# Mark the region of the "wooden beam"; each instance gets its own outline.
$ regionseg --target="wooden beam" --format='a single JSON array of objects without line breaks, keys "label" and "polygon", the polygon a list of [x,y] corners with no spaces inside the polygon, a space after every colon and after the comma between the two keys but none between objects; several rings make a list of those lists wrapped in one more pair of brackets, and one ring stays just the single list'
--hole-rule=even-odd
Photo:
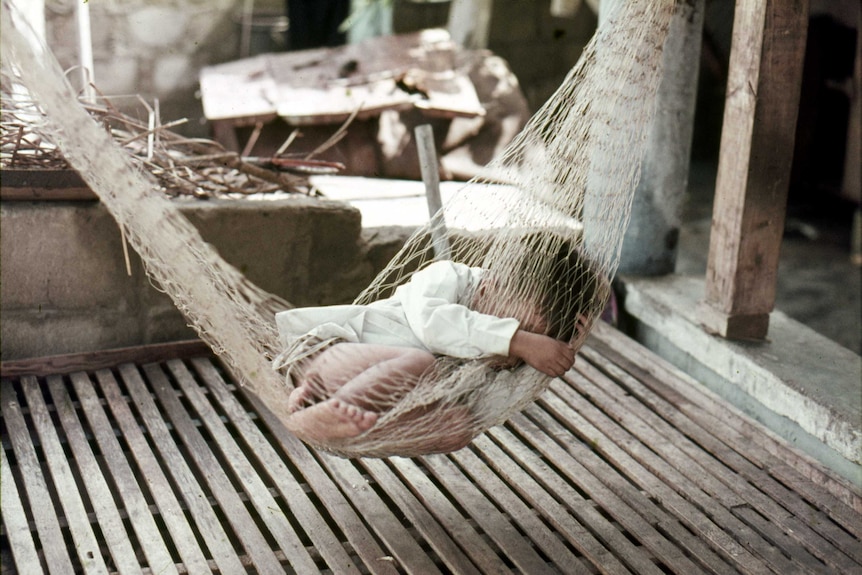
[{"label": "wooden beam", "polygon": [[808,0],[738,0],[736,4],[725,108],[707,272],[706,297],[702,319],[706,329],[731,339],[765,339],[768,330],[769,314],[774,308],[779,251],[783,232],[808,23]]},{"label": "wooden beam", "polygon": [[211,355],[211,350],[202,340],[189,340],[94,351],[35,358],[20,359],[0,362],[0,376],[5,377],[19,377],[23,375],[43,376],[70,373],[78,371],[91,371],[113,367],[119,364],[132,362],[143,363],[160,361],[168,358],[181,359]]}]

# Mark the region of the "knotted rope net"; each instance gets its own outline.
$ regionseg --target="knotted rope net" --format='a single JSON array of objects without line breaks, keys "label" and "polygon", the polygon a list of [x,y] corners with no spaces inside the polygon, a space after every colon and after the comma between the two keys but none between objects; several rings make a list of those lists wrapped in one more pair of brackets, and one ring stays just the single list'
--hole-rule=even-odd
[{"label": "knotted rope net", "polygon": [[[502,155],[486,167],[482,176],[466,184],[426,226],[416,232],[384,271],[355,301],[363,305],[386,297],[434,259],[445,258],[486,270],[495,281],[495,315],[518,318],[528,328],[538,308],[540,319],[534,329],[580,346],[589,328],[603,310],[617,263],[653,115],[661,72],[662,50],[677,0],[627,1],[600,27],[565,80]],[[32,39],[8,0],[3,0],[2,22],[3,78],[6,89],[31,104],[33,127],[56,144],[118,222],[152,278],[241,382],[295,434],[313,446],[346,456],[414,455],[456,449],[471,437],[506,420],[546,390],[551,378],[528,366],[507,364],[498,358],[462,359],[440,355],[421,375],[406,375],[350,401],[376,410],[372,427],[350,437],[323,438],[296,418],[288,398],[295,385],[293,378],[317,351],[335,341],[310,342],[303,334],[278,334],[273,315],[285,305],[252,284],[217,254],[158,187],[83,109],[48,49]],[[476,294],[465,293],[462,300],[469,303]]]}]

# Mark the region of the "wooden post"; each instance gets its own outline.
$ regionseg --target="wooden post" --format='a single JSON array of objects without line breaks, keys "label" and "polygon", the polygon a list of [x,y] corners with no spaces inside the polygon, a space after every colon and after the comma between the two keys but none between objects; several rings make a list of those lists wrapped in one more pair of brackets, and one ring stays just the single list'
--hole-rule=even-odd
[{"label": "wooden post", "polygon": [[416,127],[414,131],[420,163],[420,168],[426,191],[426,198],[429,210],[432,240],[433,247],[436,259],[449,259],[450,251],[440,190],[439,163],[436,151],[433,130],[430,124],[423,124]]},{"label": "wooden post", "polygon": [[734,24],[706,281],[706,299],[701,318],[706,329],[731,339],[765,339],[768,330],[769,314],[774,308],[779,251],[783,233],[808,21],[808,0],[737,0]]}]

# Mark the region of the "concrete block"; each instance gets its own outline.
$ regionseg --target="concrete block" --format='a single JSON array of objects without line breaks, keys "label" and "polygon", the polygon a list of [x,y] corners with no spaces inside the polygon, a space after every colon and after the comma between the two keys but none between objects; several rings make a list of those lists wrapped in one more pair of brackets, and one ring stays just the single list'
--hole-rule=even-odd
[{"label": "concrete block", "polygon": [[137,316],[115,310],[41,311],[43,312],[25,310],[11,311],[3,309],[0,325],[0,359],[7,360],[73,353],[137,345],[141,343],[140,323]]},{"label": "concrete block", "polygon": [[[0,303],[2,307],[2,356],[7,359],[86,351],[184,339],[195,336],[171,301],[146,275],[142,261],[130,250],[131,277],[126,273],[119,230],[105,208],[98,202],[3,202],[0,206],[2,239],[0,253]],[[258,286],[297,305],[318,305],[350,302],[371,280],[375,272],[362,236],[360,211],[344,203],[296,195],[280,200],[228,200],[188,201],[180,208],[222,257]]]},{"label": "concrete block", "polygon": [[369,263],[358,260],[362,257],[360,241],[361,217],[359,211],[343,203],[298,196],[276,201],[222,201],[194,202],[182,209],[207,242],[215,246],[220,255],[261,288],[286,299],[296,305],[314,305],[342,302],[360,290],[371,275]]},{"label": "concrete block", "polygon": [[160,305],[144,308],[144,315],[141,319],[142,328],[141,341],[145,344],[152,344],[193,339],[198,337],[196,331],[188,325],[187,321],[166,295],[162,295],[163,300]]},{"label": "concrete block", "polygon": [[703,279],[676,276],[657,278],[624,277],[625,309],[634,319],[638,340],[786,439],[858,485],[862,486],[862,357],[777,311],[771,314],[769,336],[765,342],[730,341],[707,333],[700,324],[698,307],[705,290]]},{"label": "concrete block", "polygon": [[27,308],[44,310],[118,309],[127,312],[136,306],[136,279],[126,275],[120,230],[113,219],[101,205],[95,202],[61,203],[6,202],[0,205],[2,224],[0,231],[0,252],[2,260],[0,271],[0,302],[4,310]]}]

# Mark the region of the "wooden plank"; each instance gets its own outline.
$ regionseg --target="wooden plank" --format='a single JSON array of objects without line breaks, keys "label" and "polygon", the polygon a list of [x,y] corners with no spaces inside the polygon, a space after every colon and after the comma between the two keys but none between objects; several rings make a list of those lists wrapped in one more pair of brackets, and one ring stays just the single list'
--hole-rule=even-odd
[{"label": "wooden plank", "polygon": [[[485,114],[473,85],[465,73],[455,68],[455,55],[460,49],[452,42],[445,31],[440,30],[433,33],[419,32],[374,38],[358,44],[265,55],[207,67],[202,70],[199,78],[205,115],[209,120],[229,120],[247,125],[254,118],[264,121],[275,112],[293,125],[313,125],[340,123],[361,107],[360,119],[375,116],[385,109],[406,110],[414,107],[438,116],[453,117],[475,117]],[[422,96],[399,87],[408,71]]]},{"label": "wooden plank", "polygon": [[467,479],[448,457],[441,455],[433,455],[421,458],[425,465],[456,501],[469,513],[472,518],[498,546],[518,569],[531,573],[553,573],[553,568],[540,557],[529,540],[522,535],[499,509],[488,501],[481,492]]},{"label": "wooden plank", "polygon": [[[658,514],[653,498],[660,502],[662,507],[672,514],[673,519],[685,526],[720,555],[721,559],[740,571],[751,574],[772,572],[767,566],[715,523],[697,507],[665,483],[606,436],[555,394],[545,393],[540,403],[546,410],[530,407],[525,411],[545,432],[539,432],[536,426],[534,433],[538,439],[537,448],[555,461],[566,460],[560,451],[573,454],[564,467],[560,467],[572,481],[578,481],[578,476],[571,470],[579,468],[581,463],[593,475],[601,478],[608,488],[639,513],[645,513],[648,520]],[[608,462],[625,473],[625,477],[607,473]],[[709,565],[715,562],[710,554],[696,556],[701,563]],[[528,422],[519,416],[519,432]],[[606,495],[591,495],[598,501],[605,501]]]},{"label": "wooden plank", "polygon": [[209,359],[198,358],[192,360],[192,364],[205,383],[221,409],[225,412],[231,423],[254,454],[267,474],[289,506],[291,512],[300,523],[322,557],[334,572],[348,575],[359,574],[358,569],[345,550],[344,546],[323,518],[320,511],[310,499],[307,493],[272,445],[262,434],[245,409],[228,389],[227,384],[215,368]]},{"label": "wooden plank", "polygon": [[[686,566],[685,573],[701,573],[703,569],[689,562],[678,548],[660,534],[654,526],[658,526],[675,538],[678,545],[715,573],[730,573],[732,568],[678,524],[676,518],[667,516],[643,491],[634,487],[631,482],[600,458],[568,430],[555,424],[547,412],[532,406],[524,414],[511,418],[510,423],[518,433],[528,439],[537,451],[549,459],[567,478],[585,492],[612,517],[630,533],[637,535],[643,545],[669,566]],[[637,570],[642,561],[641,550],[631,550],[632,545],[619,541],[625,537],[612,526],[595,517],[595,510],[581,502],[572,511],[593,529],[623,562]],[[567,488],[556,482],[556,489],[574,501],[583,500],[571,487]],[[707,530],[713,526],[693,513],[687,517],[691,521],[700,523]],[[636,475],[632,480],[642,486],[650,480],[648,474]],[[590,433],[590,442],[598,440],[598,435]],[[724,543],[737,547],[733,542],[720,541]],[[687,506],[686,511],[695,509]]]},{"label": "wooden plank", "polygon": [[263,402],[248,389],[240,386],[239,390],[254,407],[254,411],[259,415],[288,459],[299,469],[325,508],[333,522],[338,525],[359,557],[363,560],[366,567],[376,574],[395,575],[399,571],[389,562],[380,559],[386,554],[346,497],[312,454],[312,450],[300,442],[266,406]]},{"label": "wooden plank", "polygon": [[[110,371],[100,370],[95,375],[113,417],[148,489],[185,567],[191,570],[207,568],[207,562],[167,477]],[[165,538],[152,521],[152,516],[128,461],[116,441],[108,424],[107,415],[102,409],[89,378],[83,374],[72,374],[72,381],[90,422],[90,426],[103,435],[101,446],[103,453],[110,448],[111,457],[108,461],[113,479],[117,482],[144,553],[162,552],[158,545]],[[187,490],[180,472],[185,464],[181,458],[172,458],[162,452],[167,467],[183,494],[190,493],[188,507],[192,512],[206,500],[202,493]],[[218,547],[212,554],[218,565],[239,565],[234,554],[222,553]],[[198,525],[208,544],[212,545],[208,529],[209,524],[204,522],[204,526]],[[161,437],[148,426],[149,434],[158,447]],[[224,547],[230,546],[226,535],[222,532],[222,538],[215,540]],[[88,413],[83,398],[91,405]],[[148,552],[148,546],[158,546]]]},{"label": "wooden plank", "polygon": [[19,573],[38,573],[44,571],[23,506],[21,496],[7,458],[5,449],[0,449],[0,494],[0,501],[2,501],[2,518],[5,534],[8,539],[15,567]]},{"label": "wooden plank", "polygon": [[77,466],[80,471],[80,476],[86,490],[101,532],[114,564],[119,573],[141,573],[141,568],[107,482],[93,452],[61,376],[49,376],[47,381],[54,407]]},{"label": "wooden plank", "polygon": [[[600,573],[611,574],[632,573],[614,553],[621,555],[625,561],[636,569],[645,565],[647,570],[655,569],[644,552],[633,545],[622,533],[600,514],[594,504],[586,500],[570,485],[561,479],[535,452],[520,441],[505,427],[499,426],[473,441],[473,445],[482,451],[491,465],[507,477],[507,482],[520,490],[522,497],[528,497],[569,542],[585,556]],[[499,442],[502,448],[492,442],[491,438]],[[688,573],[698,573],[696,567]]]},{"label": "wooden plank", "polygon": [[509,569],[496,552],[491,548],[481,534],[474,529],[467,517],[460,513],[448,498],[419,466],[417,460],[400,457],[394,457],[387,459],[401,478],[421,500],[432,514],[460,545],[483,573],[504,573]]},{"label": "wooden plank", "polygon": [[22,413],[22,409],[12,385],[4,383],[0,389],[0,407],[9,435],[9,440],[12,446],[28,500],[35,503],[30,507],[44,558],[49,574],[65,575],[74,571],[60,527],[58,517],[29,432]]},{"label": "wooden plank", "polygon": [[478,574],[479,570],[451,538],[447,532],[417,497],[404,484],[401,478],[396,475],[383,459],[363,459],[358,462],[367,470],[369,474],[393,501],[398,508],[418,531],[451,572],[467,575],[473,573]]},{"label": "wooden plank", "polygon": [[[584,564],[566,546],[556,533],[539,518],[537,510],[530,506],[503,480],[498,476],[470,449],[461,449],[450,456],[472,480],[477,486],[507,514],[542,552],[557,569],[564,573],[579,573],[584,571]],[[641,572],[645,575],[652,573],[660,574],[659,570],[649,563],[648,570]]]},{"label": "wooden plank", "polygon": [[668,398],[676,410],[682,411],[708,429],[722,430],[722,439],[739,451],[748,453],[748,458],[757,461],[781,482],[806,499],[814,502],[835,521],[858,538],[862,538],[862,527],[858,519],[862,509],[862,494],[854,487],[805,454],[797,450],[761,425],[755,422],[695,380],[633,340],[604,325],[597,325],[595,342],[607,346],[602,350],[614,353],[614,361],[632,371],[634,365],[643,375],[641,379],[657,392]]},{"label": "wooden plank", "polygon": [[701,317],[707,329],[732,339],[764,339],[768,330],[769,314],[774,307],[780,243],[782,239],[807,31],[808,0],[789,2],[781,0],[736,0],[726,97],[707,272],[706,302]]},{"label": "wooden plank", "polygon": [[32,169],[3,167],[2,172],[2,186],[0,186],[0,201],[98,201],[98,197],[87,185],[76,171],[71,169],[47,169],[43,167]]},{"label": "wooden plank", "polygon": [[275,542],[285,554],[290,564],[298,573],[319,571],[316,563],[297,534],[287,520],[285,515],[256,470],[216,412],[187,368],[180,360],[170,360],[165,364],[192,406],[214,442],[213,449],[218,448],[223,458],[227,460],[227,465],[256,510],[259,518],[266,526]]},{"label": "wooden plank", "polygon": [[91,202],[99,200],[98,196],[87,187],[71,188],[58,188],[52,189],[37,187],[9,187],[5,185],[0,188],[0,200],[5,201],[86,201]]},{"label": "wooden plank", "polygon": [[[764,475],[760,478],[766,481],[756,489],[745,481],[741,481],[737,471],[727,467],[725,461],[733,458],[734,452],[716,441],[709,441],[710,437],[694,426],[673,427],[642,404],[636,394],[640,386],[638,381],[596,354],[586,351],[583,355],[593,361],[601,361],[602,370],[615,378],[613,383],[587,362],[581,362],[578,369],[587,376],[593,385],[585,388],[596,405],[641,438],[652,437],[653,450],[670,461],[676,458],[687,458],[689,464],[678,467],[682,474],[735,514],[751,506],[773,522],[758,522],[758,530],[766,540],[777,546],[779,542],[787,542],[786,533],[790,532],[825,561],[831,562],[844,571],[852,564],[847,557],[770,498],[758,490],[772,482]],[[824,564],[794,542],[782,551],[794,561],[809,569],[819,570]],[[619,383],[633,395],[618,396]]]},{"label": "wooden plank", "polygon": [[138,539],[149,568],[155,572],[179,573],[168,550],[132,469],[119,443],[112,426],[93,387],[93,383],[87,374],[78,372],[71,375],[72,384],[84,413],[110,473],[114,484]]},{"label": "wooden plank", "polygon": [[107,573],[107,567],[90,523],[73,474],[41,392],[39,381],[34,377],[27,376],[20,381],[33,424],[39,439],[39,443],[54,485],[63,514],[74,544],[74,550],[85,573]]},{"label": "wooden plank", "polygon": [[[619,424],[611,417],[583,400],[583,377],[576,373],[568,381],[578,381],[578,389],[560,385],[553,390],[567,403],[584,415],[591,424],[596,426],[606,438],[601,443],[603,448],[613,446],[616,454],[620,448],[653,473],[658,479],[702,510],[725,534],[730,536],[762,560],[760,565],[744,566],[742,570],[780,569],[780,574],[798,572],[798,568],[788,561],[786,557],[730,512],[727,506],[743,505],[741,498],[725,498],[723,504],[715,500],[712,492],[706,491],[680,471],[681,467],[697,465],[672,447],[666,451],[668,460],[659,456],[651,450],[658,438],[640,438]],[[715,487],[713,479],[707,476],[705,480]]]},{"label": "wooden plank", "polygon": [[336,456],[320,453],[320,460],[353,503],[371,529],[375,531],[393,555],[378,559],[378,561],[397,561],[396,565],[408,573],[425,574],[441,573],[439,569],[407,531],[392,511],[371,487],[368,480],[363,477],[350,461]]},{"label": "wooden plank", "polygon": [[100,369],[110,368],[122,363],[156,361],[165,357],[184,358],[206,355],[212,353],[205,343],[199,340],[174,342],[97,351],[9,361],[0,363],[0,373],[4,377],[18,377],[24,375],[33,375],[37,376],[67,374],[78,371],[94,371]]},{"label": "wooden plank", "polygon": [[[855,568],[862,562],[862,548],[858,544],[858,540],[831,522],[825,513],[811,506],[797,494],[776,481],[765,471],[712,435],[708,429],[701,428],[670,404],[663,402],[653,394],[635,377],[614,362],[589,349],[585,349],[582,355],[625,386],[632,394],[627,402],[631,411],[636,411],[639,417],[668,439],[672,439],[672,434],[660,431],[666,421],[674,426],[674,435],[681,433],[695,442],[674,442],[690,457],[705,467],[721,481],[766,517],[782,528],[784,532],[760,531],[773,540],[785,540],[784,535],[788,533],[828,564],[845,571]],[[821,563],[805,552],[797,551],[790,556],[813,569],[821,568]],[[635,365],[628,364],[629,368],[640,372]],[[614,397],[612,390],[606,389],[610,398]],[[723,430],[719,425],[710,429]],[[597,384],[602,379],[593,379]],[[845,554],[853,558],[852,563]],[[817,526],[819,533],[811,526]],[[788,542],[792,548],[797,546]]]},{"label": "wooden plank", "polygon": [[195,424],[179,400],[167,377],[157,364],[149,364],[143,368],[150,383],[176,432],[179,436],[199,474],[204,480],[252,562],[259,571],[267,573],[277,573],[284,570],[279,560],[259,530],[245,505],[234,488],[221,463],[212,452]]}]

